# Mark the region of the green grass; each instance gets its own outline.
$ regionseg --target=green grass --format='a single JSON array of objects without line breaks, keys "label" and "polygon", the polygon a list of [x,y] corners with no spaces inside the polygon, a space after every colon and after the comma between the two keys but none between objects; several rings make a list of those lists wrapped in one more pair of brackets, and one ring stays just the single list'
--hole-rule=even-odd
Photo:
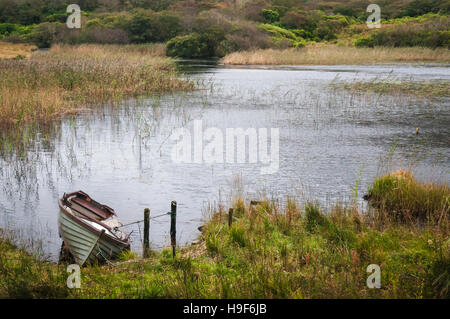
[{"label": "green grass", "polygon": [[26,250],[18,248],[9,239],[5,238],[3,233],[0,233],[0,298],[66,298],[69,294],[69,290],[65,287],[66,275],[63,268],[50,263],[42,262],[38,256],[29,254]]},{"label": "green grass", "polygon": [[[58,276],[49,274],[58,274],[65,267],[39,262],[6,242],[2,242],[0,253],[0,295],[8,297],[24,296],[29,297],[110,298],[449,298],[450,270],[450,243],[447,223],[433,221],[419,226],[413,223],[380,221],[373,215],[386,213],[387,206],[370,214],[361,211],[355,206],[336,205],[327,212],[314,203],[307,203],[303,206],[289,198],[283,207],[278,207],[266,200],[254,207],[238,199],[234,204],[234,221],[229,228],[227,215],[221,210],[216,211],[204,228],[198,244],[178,249],[176,259],[172,258],[171,249],[155,252],[147,259],[136,259],[111,265],[86,267],[82,269],[81,289],[66,289],[64,280]],[[366,285],[368,274],[365,269],[371,264],[378,264],[381,268],[381,289],[369,289]],[[40,290],[31,284],[42,271],[45,275],[37,287],[46,287]],[[371,188],[372,192],[385,182],[382,176]],[[434,201],[435,197],[420,197],[424,201]],[[438,207],[434,213],[439,216],[442,212]],[[392,188],[392,196],[399,188]],[[400,200],[398,205],[408,205]],[[448,207],[445,218],[448,222]]]},{"label": "green grass", "polygon": [[370,203],[385,214],[379,216],[390,219],[394,221],[411,222],[420,221],[434,224],[443,222],[447,222],[450,208],[450,189],[448,185],[431,183],[422,183],[416,180],[409,172],[400,170],[390,174],[383,176],[376,180],[369,190],[367,197]]}]

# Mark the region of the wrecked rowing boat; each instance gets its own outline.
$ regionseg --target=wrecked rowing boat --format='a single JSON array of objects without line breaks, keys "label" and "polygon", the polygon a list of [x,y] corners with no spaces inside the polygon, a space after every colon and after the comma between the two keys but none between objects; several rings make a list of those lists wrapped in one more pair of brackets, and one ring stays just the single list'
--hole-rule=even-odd
[{"label": "wrecked rowing boat", "polygon": [[113,209],[94,200],[87,194],[82,191],[78,191],[73,193],[65,194],[59,201],[59,207],[58,228],[60,237],[62,238],[66,247],[77,264],[84,265],[85,263],[104,262],[118,257],[122,251],[130,249],[130,236],[118,229],[123,225],[119,221]]}]

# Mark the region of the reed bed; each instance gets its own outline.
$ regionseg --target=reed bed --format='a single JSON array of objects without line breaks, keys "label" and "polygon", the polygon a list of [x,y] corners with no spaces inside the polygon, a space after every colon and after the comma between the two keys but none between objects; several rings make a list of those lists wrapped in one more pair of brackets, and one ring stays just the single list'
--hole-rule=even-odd
[{"label": "reed bed", "polygon": [[0,68],[2,75],[0,79],[0,125],[18,125],[26,123],[41,122],[48,122],[54,119],[65,115],[87,110],[94,105],[110,101],[119,101],[125,97],[182,90],[191,90],[194,84],[180,78],[171,59],[164,57],[164,47],[160,45],[132,45],[128,46],[108,45],[83,45],[77,46],[55,45],[48,51],[35,52],[29,59],[15,60],[0,60]]},{"label": "reed bed", "polygon": [[425,223],[443,225],[448,226],[450,207],[450,188],[448,184],[425,183],[417,181],[409,171],[399,170],[383,176],[377,179],[369,190],[365,197],[377,210],[376,219],[380,222],[386,221],[393,222],[414,223],[418,221]]},{"label": "reed bed", "polygon": [[450,62],[450,51],[447,49],[434,49],[417,47],[411,48],[378,47],[372,48],[359,48],[343,46],[321,45],[323,46],[310,46],[299,49],[273,49],[257,50],[236,52],[226,55],[222,60],[223,64],[238,65],[346,65],[368,63],[409,62],[442,62],[446,63]]},{"label": "reed bed", "polygon": [[445,98],[450,97],[450,82],[445,80],[435,81],[407,81],[400,79],[382,79],[374,78],[373,80],[367,81],[352,81],[332,83],[331,86],[335,88],[341,88],[355,92],[365,92],[369,91],[381,94],[399,95],[403,95],[428,98],[430,99],[435,98]]}]

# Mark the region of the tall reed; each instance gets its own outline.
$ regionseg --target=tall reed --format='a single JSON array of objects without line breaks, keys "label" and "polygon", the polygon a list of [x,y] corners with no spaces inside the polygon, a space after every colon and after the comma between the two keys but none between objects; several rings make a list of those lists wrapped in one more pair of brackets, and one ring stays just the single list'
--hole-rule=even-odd
[{"label": "tall reed", "polygon": [[305,48],[297,49],[273,49],[257,50],[234,52],[227,55],[222,59],[223,64],[240,65],[329,65],[350,64],[373,63],[402,62],[450,62],[450,54],[448,49],[433,49],[416,47],[412,48],[395,48],[387,47],[365,48],[360,48],[341,46],[321,45],[319,46],[309,46]]},{"label": "tall reed", "polygon": [[162,50],[161,46],[84,45],[77,46],[55,45],[48,51],[35,52],[29,59],[17,60],[0,60],[0,68],[2,75],[0,79],[0,125],[19,125],[32,122],[47,122],[64,115],[84,111],[96,104],[108,101],[117,101],[128,96],[135,96],[144,94],[168,92],[178,90],[189,90],[193,88],[193,83],[181,79],[176,71],[172,61],[168,58],[161,56]]}]

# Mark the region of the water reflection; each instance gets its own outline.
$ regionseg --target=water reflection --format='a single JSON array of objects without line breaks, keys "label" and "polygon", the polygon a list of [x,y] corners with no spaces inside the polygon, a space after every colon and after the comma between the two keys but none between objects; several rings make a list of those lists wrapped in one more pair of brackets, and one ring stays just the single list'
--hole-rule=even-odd
[{"label": "water reflection", "polygon": [[[65,192],[82,189],[97,200],[114,208],[123,222],[127,223],[142,219],[144,207],[150,207],[153,216],[169,211],[171,199],[178,201],[178,242],[182,244],[191,241],[198,235],[197,229],[211,204],[227,204],[236,192],[252,198],[265,194],[274,199],[282,199],[288,196],[304,199],[316,199],[325,204],[348,199],[351,187],[362,169],[361,192],[365,190],[379,170],[380,159],[394,144],[398,146],[394,165],[402,166],[418,158],[417,172],[441,180],[448,179],[450,122],[449,100],[419,100],[403,96],[382,96],[370,93],[356,94],[332,88],[328,85],[337,79],[365,79],[393,73],[400,77],[427,79],[449,79],[448,67],[403,65],[318,67],[288,67],[226,68],[209,61],[183,61],[179,67],[197,80],[201,89],[191,92],[125,100],[120,106],[105,105],[91,113],[65,119],[48,127],[30,130],[28,135],[11,143],[4,133],[0,161],[0,227],[20,230],[24,235],[42,239],[44,249],[56,261],[61,243],[57,233],[57,200]],[[192,128],[192,121],[202,119],[205,127],[215,127],[224,132],[226,128],[280,128],[280,170],[274,175],[260,175],[260,164],[175,164],[170,156],[175,142],[170,139],[173,130],[180,127]],[[161,248],[169,243],[169,218],[152,220],[150,232],[152,248]],[[140,251],[141,229],[132,225],[133,250]],[[420,127],[421,135],[415,135],[415,127]]]}]

